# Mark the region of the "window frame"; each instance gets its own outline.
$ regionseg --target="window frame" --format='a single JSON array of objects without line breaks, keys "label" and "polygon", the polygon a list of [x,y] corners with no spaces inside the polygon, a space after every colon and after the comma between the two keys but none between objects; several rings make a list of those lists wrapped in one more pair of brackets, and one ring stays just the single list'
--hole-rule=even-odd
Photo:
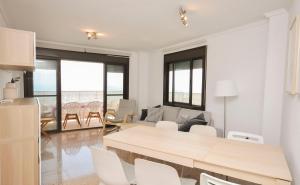
[{"label": "window frame", "polygon": [[[164,55],[164,79],[163,100],[163,104],[169,106],[179,107],[198,110],[205,110],[206,108],[206,87],[207,63],[206,56],[207,50],[207,46],[203,46],[201,47],[195,48],[178,52]],[[175,71],[174,64],[176,63],[183,62],[185,61],[189,61],[190,65],[190,71],[189,94],[189,103],[177,102],[174,100],[175,88]],[[203,68],[202,77],[202,90],[201,105],[194,105],[192,101],[193,99],[193,64],[195,60],[200,60],[198,59],[202,60],[202,70]],[[173,90],[169,91],[169,72],[170,64],[173,64],[172,81],[172,89]],[[169,98],[169,92],[172,92],[172,100],[170,103]]]}]

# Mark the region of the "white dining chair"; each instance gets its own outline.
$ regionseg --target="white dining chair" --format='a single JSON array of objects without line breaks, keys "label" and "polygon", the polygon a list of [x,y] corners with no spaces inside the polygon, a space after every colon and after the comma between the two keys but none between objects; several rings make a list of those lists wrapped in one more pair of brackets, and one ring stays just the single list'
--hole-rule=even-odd
[{"label": "white dining chair", "polygon": [[215,177],[209,175],[205,173],[201,173],[200,178],[200,185],[238,185],[240,184],[233,183],[219,179]]},{"label": "white dining chair", "polygon": [[158,121],[155,126],[157,128],[168,130],[173,131],[178,131],[178,124],[176,122],[168,121]]},{"label": "white dining chair", "polygon": [[202,125],[193,125],[190,129],[190,131],[188,132],[202,136],[208,136],[217,137],[217,132],[215,128],[210,126]]},{"label": "white dining chair", "polygon": [[233,140],[235,140],[247,142],[259,144],[264,144],[264,141],[263,136],[258,135],[249,133],[234,131],[229,131],[227,138]]},{"label": "white dining chair", "polygon": [[120,160],[116,153],[107,150],[102,148],[90,147],[96,172],[101,182],[100,185],[127,185],[134,184],[135,182],[134,168],[133,165],[131,165],[125,162]]},{"label": "white dining chair", "polygon": [[138,185],[195,185],[197,181],[193,179],[181,178],[180,179],[177,172],[173,167],[163,164],[154,162],[141,159],[136,159],[135,162],[135,169],[136,181]]}]

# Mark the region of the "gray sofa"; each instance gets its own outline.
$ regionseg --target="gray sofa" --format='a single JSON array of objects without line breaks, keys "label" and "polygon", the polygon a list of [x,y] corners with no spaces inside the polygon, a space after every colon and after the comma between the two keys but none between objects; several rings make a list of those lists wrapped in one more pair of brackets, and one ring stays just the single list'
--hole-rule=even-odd
[{"label": "gray sofa", "polygon": [[[205,120],[206,122],[207,120],[208,125],[213,126],[213,121],[211,117],[211,113],[206,111],[196,110],[187,109],[178,107],[166,106],[162,106],[161,109],[163,110],[163,114],[162,121],[172,121],[176,122],[180,124],[182,118],[190,118],[190,119],[195,117],[202,113],[204,114]],[[155,126],[156,123],[154,122],[141,121],[137,121],[137,122],[142,124],[151,126]]]}]

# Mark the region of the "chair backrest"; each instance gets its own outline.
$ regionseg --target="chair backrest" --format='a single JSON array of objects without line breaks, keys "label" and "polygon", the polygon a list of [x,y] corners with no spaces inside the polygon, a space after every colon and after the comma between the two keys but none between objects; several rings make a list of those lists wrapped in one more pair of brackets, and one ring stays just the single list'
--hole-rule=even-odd
[{"label": "chair backrest", "polygon": [[103,103],[99,101],[92,101],[94,102],[90,102],[87,104],[87,108],[88,108],[90,112],[102,112],[103,108]]},{"label": "chair backrest", "polygon": [[260,144],[264,144],[264,141],[263,136],[247,133],[243,132],[233,131],[229,131],[227,138],[229,139],[241,141],[253,143]]},{"label": "chair backrest", "polygon": [[176,122],[168,121],[158,121],[155,126],[157,127],[155,128],[159,128],[172,131],[178,131],[178,124]]},{"label": "chair backrest", "polygon": [[174,168],[167,165],[154,162],[141,159],[136,159],[135,162],[135,169],[136,181],[138,185],[181,185],[180,179],[177,172]]},{"label": "chair backrest", "polygon": [[81,104],[77,102],[70,102],[65,104],[64,103],[63,109],[67,112],[65,113],[72,114],[79,114],[80,108],[81,108]]},{"label": "chair backrest", "polygon": [[200,178],[200,185],[239,185],[234,183],[233,183],[219,179],[217,178],[204,173],[201,173]]},{"label": "chair backrest", "polygon": [[119,104],[118,110],[116,112],[116,119],[123,119],[126,114],[133,114],[137,112],[137,110],[136,101],[131,99],[130,100],[124,99],[120,99]]},{"label": "chair backrest", "polygon": [[109,185],[131,185],[128,181],[125,173],[120,160],[117,155],[113,152],[105,149],[93,147],[90,147],[93,159],[95,169],[98,176],[101,180],[102,183]]},{"label": "chair backrest", "polygon": [[194,125],[191,127],[189,132],[195,134],[203,136],[210,136],[217,137],[217,132],[215,128],[210,126],[202,125]]}]

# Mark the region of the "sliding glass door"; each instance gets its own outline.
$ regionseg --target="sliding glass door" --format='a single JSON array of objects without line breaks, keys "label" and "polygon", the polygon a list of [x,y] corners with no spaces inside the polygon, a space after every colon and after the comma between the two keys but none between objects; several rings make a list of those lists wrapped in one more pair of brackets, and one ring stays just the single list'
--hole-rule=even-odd
[{"label": "sliding glass door", "polygon": [[45,49],[37,48],[38,58],[36,61],[36,70],[33,72],[26,72],[24,75],[24,97],[37,97],[41,105],[41,117],[46,119],[52,119],[45,128],[44,131],[61,131],[78,129],[97,128],[102,126],[104,114],[109,109],[117,110],[119,105],[119,99],[128,99],[129,87],[129,62],[127,57],[115,57],[98,54],[85,53],[57,50]]},{"label": "sliding glass door", "polygon": [[41,119],[48,119],[52,120],[45,126],[44,130],[49,131],[54,131],[59,129],[58,122],[58,95],[57,91],[58,83],[57,85],[58,67],[58,62],[55,60],[49,60],[37,59],[36,62],[36,68],[33,74],[33,96],[38,98],[40,103]]}]

